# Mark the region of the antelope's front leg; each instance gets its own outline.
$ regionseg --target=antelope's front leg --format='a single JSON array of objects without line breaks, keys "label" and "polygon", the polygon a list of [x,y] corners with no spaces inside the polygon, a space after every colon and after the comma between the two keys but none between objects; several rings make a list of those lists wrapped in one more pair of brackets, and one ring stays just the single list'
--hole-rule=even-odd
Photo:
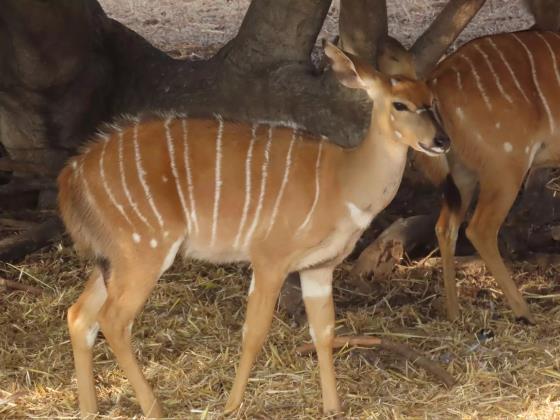
[{"label": "antelope's front leg", "polygon": [[248,302],[245,322],[243,328],[242,349],[241,358],[231,392],[225,407],[225,413],[229,413],[238,408],[241,403],[244,391],[248,381],[251,369],[268,333],[272,320],[276,302],[282,285],[287,273],[281,270],[261,269],[254,267],[253,275],[248,295]]},{"label": "antelope's front leg", "polygon": [[302,293],[309,322],[310,334],[315,345],[319,364],[324,413],[333,413],[340,412],[341,408],[336,389],[336,379],[333,362],[332,347],[334,336],[335,313],[332,293],[333,267],[302,271],[300,273]]}]

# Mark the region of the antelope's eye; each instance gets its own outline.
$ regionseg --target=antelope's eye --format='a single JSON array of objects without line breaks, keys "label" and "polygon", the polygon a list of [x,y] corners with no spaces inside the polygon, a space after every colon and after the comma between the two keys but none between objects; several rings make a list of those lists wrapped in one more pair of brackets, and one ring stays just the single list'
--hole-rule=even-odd
[{"label": "antelope's eye", "polygon": [[400,111],[409,111],[409,109],[406,104],[399,102],[393,102],[393,106],[395,110]]}]

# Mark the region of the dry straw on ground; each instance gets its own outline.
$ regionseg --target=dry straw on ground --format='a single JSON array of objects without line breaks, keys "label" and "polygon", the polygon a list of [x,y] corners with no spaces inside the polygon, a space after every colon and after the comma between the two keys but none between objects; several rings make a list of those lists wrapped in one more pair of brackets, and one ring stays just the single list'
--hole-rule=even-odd
[{"label": "dry straw on ground", "polygon": [[[405,343],[442,365],[459,380],[455,387],[447,389],[414,364],[374,349],[339,350],[335,357],[340,392],[348,418],[410,419],[423,418],[448,419],[503,418],[560,419],[560,289],[557,267],[538,268],[524,263],[515,265],[514,278],[526,294],[539,324],[530,328],[511,322],[511,314],[492,280],[482,267],[464,266],[457,272],[463,309],[461,319],[454,324],[442,320],[439,268],[423,262],[400,267],[390,281],[374,283],[374,291],[367,296],[356,293],[346,282],[348,267],[338,269],[335,290],[337,306],[337,334],[376,335]],[[154,386],[169,416],[176,418],[219,418],[232,382],[237,359],[249,274],[247,265],[214,266],[195,262],[178,262],[162,278],[133,329],[134,345],[148,379]],[[1,277],[44,289],[44,294],[38,297],[19,291],[0,291],[0,418],[69,418],[77,415],[76,387],[65,319],[66,308],[77,298],[88,270],[66,243],[53,246],[16,265],[0,264]],[[270,337],[255,367],[239,417],[315,419],[321,417],[317,362],[313,356],[297,356],[296,347],[310,340],[306,324],[297,325],[281,310],[276,316]],[[165,50],[178,49],[186,53],[212,51],[233,35],[248,1],[190,1],[102,0],[109,12]],[[101,336],[95,349],[95,374],[102,418],[141,416],[130,387]],[[392,26],[410,31],[395,34],[409,43],[444,1],[390,1]],[[488,5],[469,34],[522,28],[529,22],[517,1],[488,1]],[[480,343],[476,338],[481,329],[490,329],[495,338]],[[334,33],[332,17],[326,28]]]},{"label": "dry straw on ground", "polygon": [[[528,327],[511,322],[511,316],[490,278],[480,266],[462,268],[458,274],[463,306],[462,319],[453,324],[443,320],[438,296],[440,275],[431,264],[418,263],[414,266],[400,267],[390,281],[376,283],[373,294],[365,296],[350,290],[345,281],[347,266],[337,271],[335,294],[337,305],[337,334],[375,335],[406,343],[444,366],[459,382],[450,390],[438,383],[422,369],[391,354],[369,349],[341,350],[336,353],[336,365],[340,392],[349,418],[532,418],[549,419],[560,415],[560,288],[557,283],[558,269],[543,269],[521,264],[516,266],[515,279],[523,288],[537,317],[538,326]],[[249,272],[247,267],[238,265],[214,266],[193,262],[177,262],[160,282],[134,326],[134,345],[145,372],[163,402],[168,414],[174,418],[219,418],[234,376],[234,367],[237,360]],[[77,414],[76,387],[64,311],[78,295],[87,270],[67,246],[54,246],[42,254],[33,255],[17,266],[0,265],[0,276],[18,278],[24,283],[44,288],[44,295],[40,298],[19,292],[1,292],[0,337],[0,417],[69,417]],[[276,316],[270,337],[253,373],[240,414],[240,418],[320,418],[320,398],[317,363],[314,356],[298,356],[295,351],[297,346],[310,340],[305,324],[296,326],[286,314],[279,312]],[[108,418],[139,416],[139,409],[131,389],[101,336],[95,349],[95,372],[101,412]],[[493,339],[480,343],[476,336],[483,327],[495,334]]]}]

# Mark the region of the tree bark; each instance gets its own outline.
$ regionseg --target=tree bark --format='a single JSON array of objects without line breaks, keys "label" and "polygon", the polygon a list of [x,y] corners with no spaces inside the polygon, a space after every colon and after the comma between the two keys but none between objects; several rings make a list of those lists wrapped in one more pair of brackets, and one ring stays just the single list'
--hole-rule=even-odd
[{"label": "tree bark", "polygon": [[528,6],[535,19],[535,24],[534,28],[543,30],[560,31],[560,2],[557,0],[525,0],[525,2]]},{"label": "tree bark", "polygon": [[486,0],[450,0],[442,11],[432,23],[426,32],[419,37],[410,50],[414,57],[416,70],[419,77],[423,78],[427,76],[445,52],[476,14],[483,5]]},{"label": "tree bark", "polygon": [[340,87],[329,74],[315,74],[309,56],[330,4],[330,0],[260,0],[252,2],[237,36],[214,57],[205,61],[175,60],[153,47],[137,34],[106,16],[96,0],[62,0],[54,4],[30,0],[5,0],[0,3],[0,135],[11,159],[32,163],[47,162],[52,170],[58,169],[67,157],[103,122],[123,113],[134,114],[153,109],[201,114],[221,113],[227,118],[243,120],[269,120],[292,121],[313,132],[325,135],[342,146],[356,146],[362,139],[368,115],[365,95]]},{"label": "tree bark", "polygon": [[341,0],[340,5],[339,27],[340,39],[340,47],[346,51],[364,59],[374,65],[376,64],[377,51],[379,42],[387,36],[388,29],[386,0]]}]

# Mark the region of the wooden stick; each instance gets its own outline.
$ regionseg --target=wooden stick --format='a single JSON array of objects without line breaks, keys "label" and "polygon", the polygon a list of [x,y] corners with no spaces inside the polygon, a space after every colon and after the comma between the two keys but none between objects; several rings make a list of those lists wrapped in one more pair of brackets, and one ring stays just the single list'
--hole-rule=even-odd
[{"label": "wooden stick", "polygon": [[4,289],[19,290],[24,291],[36,296],[39,296],[43,294],[43,290],[39,288],[32,286],[27,285],[14,281],[1,278],[0,277],[0,286],[6,288]]},{"label": "wooden stick", "polygon": [[[443,368],[434,362],[428,359],[404,344],[395,342],[377,337],[367,336],[339,336],[334,338],[333,344],[333,348],[350,347],[358,346],[365,347],[376,347],[396,353],[407,360],[420,366],[433,375],[449,388],[455,384],[455,379]],[[308,354],[315,351],[315,345],[311,343],[299,346],[295,351],[300,355]]]}]

